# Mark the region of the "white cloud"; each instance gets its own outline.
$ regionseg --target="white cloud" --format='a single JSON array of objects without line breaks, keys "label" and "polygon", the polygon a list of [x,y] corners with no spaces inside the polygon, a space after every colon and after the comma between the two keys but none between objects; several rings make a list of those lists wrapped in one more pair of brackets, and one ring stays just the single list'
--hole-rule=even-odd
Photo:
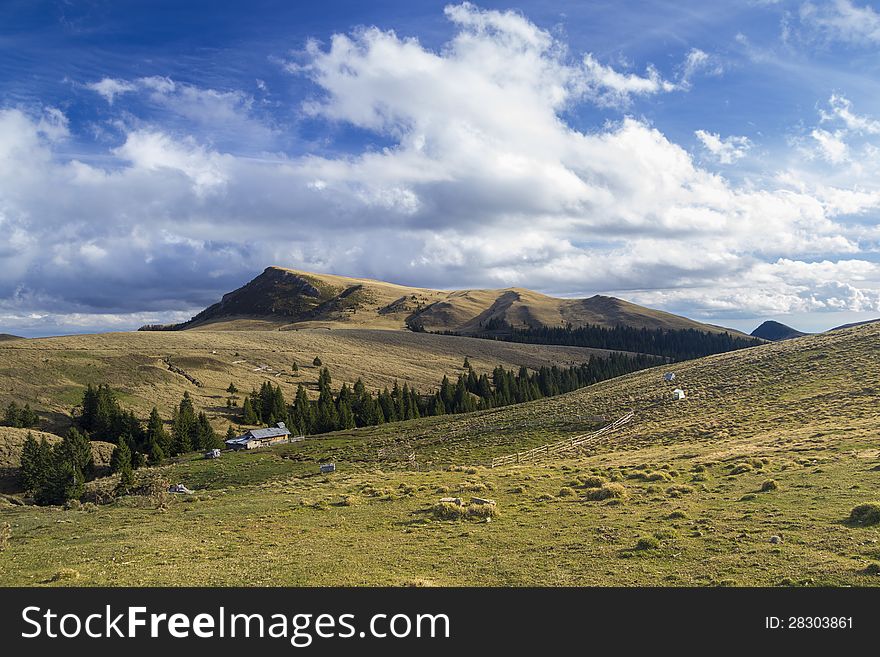
[{"label": "white cloud", "polygon": [[800,17],[802,22],[816,31],[826,39],[860,45],[880,43],[880,15],[869,5],[858,5],[850,0],[830,0],[817,4],[806,2],[800,7]]},{"label": "white cloud", "polygon": [[751,142],[746,136],[732,136],[722,139],[718,133],[712,133],[702,130],[696,130],[695,134],[702,144],[705,149],[721,164],[731,164],[745,156],[751,147]]},{"label": "white cloud", "polygon": [[[0,111],[0,216],[7,243],[0,245],[0,315],[165,314],[206,304],[271,263],[442,287],[521,284],[567,295],[609,292],[687,312],[722,315],[808,307],[822,310],[874,308],[880,284],[871,256],[880,236],[868,232],[865,219],[880,206],[880,178],[865,177],[860,187],[812,179],[793,169],[766,183],[737,184],[698,165],[684,148],[644,121],[629,117],[587,130],[575,129],[562,118],[573,105],[606,93],[621,97],[666,91],[672,83],[651,74],[633,76],[567,55],[565,45],[520,15],[459,5],[446,10],[459,31],[441,50],[429,50],[415,40],[370,27],[334,37],[326,47],[310,42],[293,71],[309,77],[319,90],[303,109],[314,120],[342,123],[381,135],[389,146],[350,154],[243,157],[176,125],[124,121],[122,143],[89,163],[63,157],[40,117],[13,110]],[[142,95],[176,115],[199,116],[188,125],[244,124],[268,130],[250,111],[248,95],[188,87],[166,77],[136,82]],[[745,140],[702,132],[708,152],[734,162],[747,147]]]},{"label": "white cloud", "polygon": [[829,162],[833,164],[839,164],[849,159],[849,150],[842,138],[842,133],[838,132],[832,133],[822,129],[816,128],[810,133],[811,137],[817,142],[821,155]]},{"label": "white cloud", "polygon": [[832,94],[829,100],[830,113],[820,109],[821,122],[826,122],[838,120],[842,122],[845,128],[850,131],[860,134],[876,135],[880,134],[880,121],[856,114],[852,109],[852,103],[844,96],[837,94]]},{"label": "white cloud", "polygon": [[717,57],[697,48],[693,48],[688,51],[680,68],[679,83],[682,88],[687,89],[691,87],[693,78],[697,75],[705,75],[714,76],[721,75],[725,69]]},{"label": "white cloud", "polygon": [[99,94],[106,99],[111,106],[118,95],[134,91],[137,87],[128,81],[110,78],[103,78],[102,80],[92,83],[86,85],[87,88]]},{"label": "white cloud", "polygon": [[657,70],[652,66],[648,66],[645,77],[633,73],[627,74],[621,73],[609,66],[602,65],[589,53],[583,57],[584,75],[584,81],[591,92],[601,103],[615,105],[627,104],[632,96],[642,96],[674,91],[677,87],[674,83],[663,79]]}]

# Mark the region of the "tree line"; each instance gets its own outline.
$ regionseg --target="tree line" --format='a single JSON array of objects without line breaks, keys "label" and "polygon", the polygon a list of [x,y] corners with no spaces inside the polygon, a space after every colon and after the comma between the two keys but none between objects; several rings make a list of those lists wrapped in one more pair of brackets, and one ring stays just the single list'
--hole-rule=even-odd
[{"label": "tree line", "polygon": [[[522,366],[516,371],[497,366],[491,374],[477,374],[466,359],[464,363],[465,372],[459,374],[454,383],[445,375],[439,388],[432,394],[424,395],[406,383],[401,386],[397,383],[374,394],[368,391],[360,378],[351,388],[345,382],[334,396],[331,387],[331,376],[327,367],[321,371],[318,383],[318,400],[310,400],[303,385],[298,386],[294,402],[288,409],[286,421],[291,430],[303,435],[316,434],[430,416],[463,413],[531,401],[575,390],[604,380],[659,364],[654,356],[612,353],[605,357],[591,356],[588,362],[571,367],[545,366],[534,372]],[[281,389],[266,382],[259,391],[253,391],[245,401],[243,419],[244,424],[273,423],[283,416],[284,401]]]},{"label": "tree line", "polygon": [[21,408],[15,401],[11,401],[5,410],[0,425],[17,428],[30,428],[35,426],[39,423],[39,418],[36,412],[32,410],[28,402]]},{"label": "tree line", "polygon": [[[480,324],[484,331],[474,337],[522,343],[573,346],[626,351],[661,356],[675,361],[686,360],[759,345],[763,342],[756,338],[732,335],[728,332],[712,333],[695,329],[653,329],[622,326],[608,327],[590,324],[575,328],[570,324],[564,327],[547,327],[515,328],[502,319],[494,318]],[[452,332],[443,332],[447,334],[456,334]]]},{"label": "tree line", "polygon": [[[477,374],[466,358],[455,384],[445,375],[437,391],[425,395],[406,383],[370,393],[360,378],[351,387],[345,382],[334,395],[329,368],[323,368],[319,375],[317,400],[310,399],[303,384],[298,385],[293,403],[288,404],[280,387],[267,381],[244,398],[239,423],[244,425],[273,424],[285,420],[292,431],[307,435],[438,415],[462,413],[531,401],[567,392],[620,375],[656,365],[657,357],[612,353],[605,357],[591,356],[587,363],[569,367],[545,366],[534,372],[522,367],[515,371],[498,366],[490,374]],[[215,432],[204,412],[196,413],[188,391],[171,412],[171,427],[169,432],[155,406],[144,424],[132,411],[123,409],[109,384],[90,385],[85,389],[79,412],[74,412],[74,424],[60,443],[51,446],[44,437],[39,443],[29,432],[22,451],[20,475],[25,489],[40,504],[59,504],[81,497],[84,483],[97,475],[90,440],[104,441],[116,444],[110,460],[110,471],[120,475],[116,493],[125,494],[133,485],[133,471],[143,466],[160,464],[164,458],[193,451],[221,448],[224,440]],[[225,439],[237,437],[234,428],[229,426]],[[239,392],[231,383],[228,392]]]}]

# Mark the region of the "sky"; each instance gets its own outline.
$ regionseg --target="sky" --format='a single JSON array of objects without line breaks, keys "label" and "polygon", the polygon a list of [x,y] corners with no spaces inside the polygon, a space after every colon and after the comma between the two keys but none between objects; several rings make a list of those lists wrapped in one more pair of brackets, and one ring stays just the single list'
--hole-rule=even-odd
[{"label": "sky", "polygon": [[183,321],[272,265],[447,289],[520,286],[567,298],[605,294],[745,331],[770,318],[810,332],[880,316],[880,3],[861,0],[772,0],[453,3],[408,1],[236,2],[3,0],[0,4],[0,332],[29,336],[132,329],[144,324]]}]

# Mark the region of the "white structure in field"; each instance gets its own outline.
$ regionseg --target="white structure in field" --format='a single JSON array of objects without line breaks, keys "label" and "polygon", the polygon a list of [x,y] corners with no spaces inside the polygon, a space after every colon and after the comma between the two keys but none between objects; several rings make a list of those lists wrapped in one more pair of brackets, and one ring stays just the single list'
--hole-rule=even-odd
[{"label": "white structure in field", "polygon": [[681,400],[685,399],[685,393],[682,389],[678,388],[676,388],[673,392],[673,399],[676,400]]}]

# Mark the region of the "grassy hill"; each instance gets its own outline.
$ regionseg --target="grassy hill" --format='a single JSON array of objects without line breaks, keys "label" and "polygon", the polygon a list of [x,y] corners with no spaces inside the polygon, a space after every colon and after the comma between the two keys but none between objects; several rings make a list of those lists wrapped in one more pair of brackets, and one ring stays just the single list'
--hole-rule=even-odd
[{"label": "grassy hill", "polygon": [[408,287],[380,281],[298,271],[279,267],[270,267],[244,286],[223,296],[220,302],[209,307],[189,321],[174,327],[178,329],[206,328],[238,330],[345,326],[396,330],[418,325],[428,331],[451,331],[469,335],[481,332],[481,325],[491,320],[502,321],[516,328],[595,324],[611,327],[621,324],[638,328],[693,329],[711,332],[735,331],[701,323],[668,313],[639,306],[616,298],[598,295],[585,299],[557,299],[522,288],[447,291]]},{"label": "grassy hill", "polygon": [[[0,426],[0,493],[12,493],[18,491],[17,473],[20,460],[22,447],[28,434],[31,433],[38,442],[44,437],[51,445],[61,441],[59,436],[41,431]],[[110,457],[115,446],[109,443],[98,441],[92,441],[92,453],[97,467],[102,468],[109,465]]]},{"label": "grassy hill", "polygon": [[[0,584],[397,585],[880,585],[880,525],[862,526],[849,520],[853,506],[880,501],[879,368],[875,365],[880,325],[868,326],[781,342],[675,365],[676,385],[687,391],[687,399],[674,402],[661,368],[641,371],[565,395],[503,409],[359,430],[252,453],[225,454],[217,462],[188,458],[139,474],[197,488],[197,495],[171,498],[160,493],[124,498],[112,504],[67,510],[14,507],[3,513],[12,530],[0,569]],[[483,465],[490,456],[576,435],[632,407],[635,421],[587,448],[549,461],[490,468]],[[482,513],[452,520],[440,497],[491,498],[498,503],[489,523]],[[316,463],[333,459],[339,468],[334,475],[318,475]],[[405,463],[405,454],[415,451],[416,465]],[[111,479],[92,486],[113,486]]]},{"label": "grassy hill", "polygon": [[[0,342],[0,408],[12,401],[28,403],[44,417],[43,429],[66,431],[71,409],[80,402],[86,384],[108,383],[119,395],[122,404],[144,419],[155,404],[166,419],[185,391],[190,391],[197,409],[206,411],[218,430],[224,431],[231,418],[225,406],[227,388],[232,381],[244,395],[267,380],[280,386],[291,402],[299,382],[314,390],[320,369],[311,365],[317,355],[334,376],[334,387],[362,378],[370,391],[392,385],[395,379],[412,384],[424,392],[435,390],[445,373],[454,379],[461,372],[465,355],[478,372],[491,371],[497,364],[509,368],[580,364],[603,350],[518,344],[399,331],[355,330],[305,330],[280,332],[230,331],[137,332],[70,336]],[[291,371],[295,361],[300,372]]]}]

